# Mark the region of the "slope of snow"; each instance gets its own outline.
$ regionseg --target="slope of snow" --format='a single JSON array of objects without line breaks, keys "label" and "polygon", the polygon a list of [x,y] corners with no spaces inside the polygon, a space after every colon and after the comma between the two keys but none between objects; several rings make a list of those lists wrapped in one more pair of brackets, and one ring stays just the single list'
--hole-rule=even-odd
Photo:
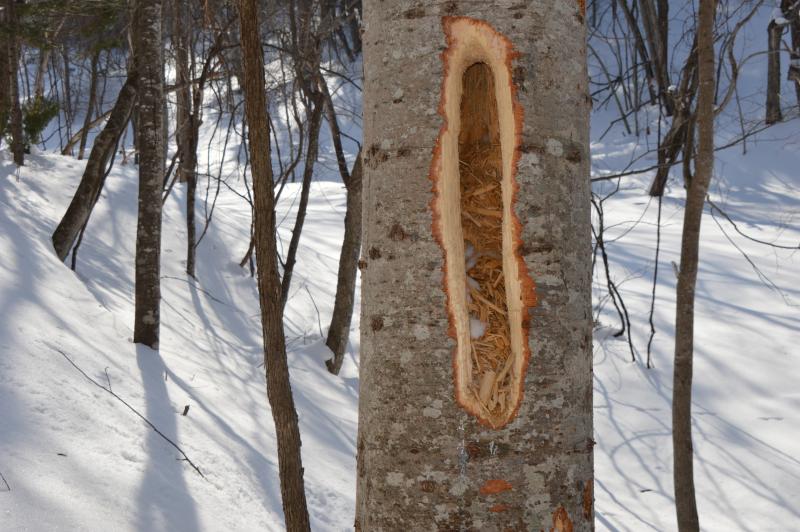
[{"label": "slope of snow", "polygon": [[[0,481],[0,528],[4,530],[279,530],[283,529],[273,423],[266,403],[258,301],[254,280],[236,264],[248,247],[250,206],[233,194],[222,194],[211,226],[199,249],[197,283],[183,274],[185,229],[180,184],[166,204],[163,241],[161,349],[157,352],[132,344],[133,253],[135,237],[136,172],[133,166],[119,166],[111,173],[78,255],[77,276],[57,260],[48,239],[76,187],[84,163],[49,153],[30,156],[17,179],[5,149],[0,164],[0,345],[0,471],[12,489],[10,493]],[[328,355],[321,342],[312,294],[324,328],[331,313],[345,196],[341,184],[322,182],[314,183],[307,228],[301,242],[301,256],[287,318],[290,366],[301,425],[309,502],[315,530],[344,530],[352,523],[357,390],[355,359],[347,356],[341,377],[329,376],[322,363]],[[178,452],[120,402],[82,376],[61,352],[101,385],[108,386],[180,446],[205,475],[203,480],[181,457]],[[284,194],[288,201],[297,194],[299,186],[290,184]]]},{"label": "slope of snow", "polygon": [[[184,187],[178,184],[165,204],[162,264],[161,348],[158,353],[132,344],[133,258],[136,223],[136,167],[117,163],[89,224],[75,274],[54,257],[49,238],[77,186],[84,162],[46,152],[30,156],[18,176],[5,147],[0,152],[0,427],[0,472],[11,489],[0,479],[0,530],[186,530],[283,530],[273,425],[266,399],[256,282],[238,264],[249,245],[250,213],[236,167],[226,165],[217,203],[210,227],[198,249],[197,282],[185,277]],[[800,441],[800,364],[800,258],[796,251],[771,248],[742,237],[724,217],[707,209],[703,224],[697,306],[694,405],[695,470],[700,518],[704,530],[792,530],[800,520]],[[612,277],[619,285],[631,319],[637,362],[632,363],[627,343],[613,336],[620,322],[607,296],[600,260],[595,271],[595,366],[596,513],[598,530],[675,530],[670,426],[675,274],[679,257],[683,194],[679,180],[672,181],[663,203],[652,369],[644,368],[654,261],[657,203],[645,193],[651,174],[621,179],[619,192],[604,203]],[[352,530],[355,495],[355,449],[358,385],[358,307],[354,311],[350,350],[339,378],[326,373],[323,362],[329,356],[323,337],[332,310],[345,200],[323,127],[321,177],[314,182],[285,321],[293,386],[301,427],[307,493],[314,530]],[[719,152],[711,197],[748,236],[790,247],[800,244],[800,139],[796,119],[748,140],[746,155],[737,147]],[[613,116],[600,110],[593,117],[593,172],[619,172],[645,149],[648,140],[622,136],[620,126],[603,139],[599,138]],[[279,235],[288,243],[300,185],[289,183],[280,198]],[[181,447],[206,478],[196,473],[181,454],[117,399],[88,380],[66,357],[100,385],[109,387]],[[214,117],[209,114],[199,145],[211,144],[212,174],[223,148],[219,133],[211,140]],[[741,72],[753,100],[758,99],[759,67]],[[214,197],[216,183],[200,183],[198,223],[203,228],[202,196]],[[720,137],[735,136],[737,121],[728,116]],[[348,115],[344,129],[360,139],[357,119]],[[359,107],[356,91],[342,91],[348,107]],[[608,194],[616,183],[595,184],[595,193]],[[235,135],[226,155],[236,157],[239,139]]]},{"label": "slope of snow", "polygon": [[[800,174],[800,139],[791,123],[779,126],[750,147],[746,157],[735,149],[719,153],[711,198],[748,236],[797,249],[779,250],[743,238],[722,215],[707,208],[703,221],[696,305],[693,405],[694,468],[700,519],[703,530],[794,530],[800,521],[800,506],[793,495],[800,485],[800,442],[796,439],[800,418],[800,358],[800,253]],[[663,201],[659,271],[654,318],[656,330],[652,354],[654,369],[645,368],[656,235],[657,200],[645,195],[652,173],[641,178],[622,180],[621,191],[605,202],[608,250],[612,263],[612,277],[619,285],[631,319],[638,363],[632,363],[628,343],[612,336],[619,328],[619,318],[608,300],[599,315],[594,351],[597,527],[601,530],[676,530],[672,474],[671,407],[676,275],[680,246],[684,191],[676,181]],[[599,257],[594,289],[596,302],[608,295]],[[594,146],[595,151],[625,152],[624,140],[617,145]],[[595,185],[596,193],[609,192],[611,185]]]}]

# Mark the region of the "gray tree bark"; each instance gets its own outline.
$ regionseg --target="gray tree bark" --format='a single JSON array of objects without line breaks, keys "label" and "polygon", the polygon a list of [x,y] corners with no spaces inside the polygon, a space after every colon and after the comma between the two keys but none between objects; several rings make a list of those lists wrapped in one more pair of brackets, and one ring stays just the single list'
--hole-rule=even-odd
[{"label": "gray tree bark", "polygon": [[[364,217],[356,531],[431,530],[593,530],[592,350],[590,284],[590,204],[588,136],[589,103],[583,12],[578,2],[543,0],[521,4],[506,0],[479,3],[462,3],[440,0],[420,4],[409,0],[364,1]],[[529,366],[522,382],[523,398],[509,424],[491,429],[461,408],[454,389],[453,353],[456,343],[450,335],[443,252],[433,228],[431,180],[427,179],[444,118],[438,113],[444,71],[440,53],[446,45],[443,23],[451,16],[465,16],[485,21],[508,39],[519,54],[509,65],[522,117],[517,148],[516,198],[512,211],[520,222],[518,255],[520,267],[535,283],[537,304],[527,306]]]},{"label": "gray tree bark", "polygon": [[104,176],[110,159],[119,139],[127,125],[136,97],[136,74],[131,72],[122,88],[103,131],[96,137],[80,183],[67,210],[53,234],[52,239],[55,251],[60,260],[65,261],[82,228],[87,222],[102,190]]},{"label": "gray tree bark", "polygon": [[693,473],[693,454],[691,409],[693,365],[694,300],[699,258],[699,244],[702,214],[713,170],[714,154],[714,107],[715,75],[714,28],[715,0],[699,0],[697,34],[698,70],[699,85],[697,109],[697,146],[695,158],[695,174],[688,186],[682,236],[681,257],[677,289],[672,418],[673,430],[674,472],[674,488],[678,527],[681,532],[697,532],[699,528]]},{"label": "gray tree bark", "polygon": [[161,0],[136,0],[133,18],[136,28],[134,35],[134,64],[138,79],[139,99],[137,129],[137,146],[139,154],[139,185],[136,254],[134,342],[147,345],[154,349],[158,349],[160,318],[160,265],[162,192],[165,167],[164,148],[166,140],[163,133],[164,115],[163,64],[161,20],[162,6]]},{"label": "gray tree bark", "polygon": [[278,274],[275,213],[274,209],[273,176],[270,158],[269,120],[266,98],[266,85],[259,29],[259,13],[257,0],[240,0],[239,7],[243,63],[245,106],[253,178],[256,254],[268,397],[276,430],[281,491],[286,528],[291,532],[309,531],[310,527],[304,488],[300,433],[290,382],[283,325],[283,309],[280,303],[281,285]]}]

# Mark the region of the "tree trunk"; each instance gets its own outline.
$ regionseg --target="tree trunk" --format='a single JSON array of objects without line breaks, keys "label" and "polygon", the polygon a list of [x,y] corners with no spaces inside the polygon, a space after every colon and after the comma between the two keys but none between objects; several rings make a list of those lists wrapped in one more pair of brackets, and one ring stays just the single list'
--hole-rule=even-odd
[{"label": "tree trunk", "polygon": [[[5,138],[5,131],[10,114],[11,106],[11,96],[10,83],[8,79],[9,68],[8,43],[9,36],[4,32],[0,32],[0,82],[0,114],[0,144]],[[0,10],[0,24],[6,27],[6,20],[5,5],[2,5],[4,9]]]},{"label": "tree trunk", "polygon": [[[650,58],[654,65],[655,74],[659,87],[659,93],[666,116],[673,115],[674,103],[668,91],[670,84],[669,79],[666,44],[663,39],[668,21],[660,17],[652,0],[639,0],[640,9],[643,25],[650,50]],[[660,5],[663,0],[659,0]]]},{"label": "tree trunk", "polygon": [[693,450],[691,428],[692,421],[691,412],[693,349],[694,304],[699,255],[699,244],[701,221],[705,200],[713,170],[714,146],[713,132],[715,79],[714,39],[713,34],[715,6],[714,0],[700,0],[697,31],[698,67],[699,88],[697,110],[697,148],[695,156],[695,173],[688,187],[683,228],[680,267],[677,290],[672,421],[673,425],[674,485],[678,527],[681,532],[696,532],[699,528],[693,474]]},{"label": "tree trunk", "polygon": [[[187,249],[186,271],[189,276],[195,277],[196,248],[195,198],[196,194],[196,149],[199,124],[199,110],[193,107],[190,65],[190,53],[191,39],[186,22],[189,16],[189,8],[185,0],[175,0],[173,6],[174,10],[173,23],[173,38],[176,62],[176,142],[180,155],[180,164],[178,168],[179,181],[187,183],[186,205]],[[198,90],[203,91],[201,86]]]},{"label": "tree trunk", "polygon": [[261,312],[268,397],[276,430],[281,491],[286,527],[291,532],[310,531],[304,486],[299,427],[291,389],[283,327],[283,311],[280,302],[281,285],[278,274],[276,234],[273,188],[265,78],[259,28],[258,4],[256,0],[241,0],[239,4],[244,80],[245,106],[255,202],[256,251],[259,297]]},{"label": "tree trunk", "polygon": [[[78,160],[82,160],[84,155],[88,134],[89,131],[96,99],[98,75],[98,67],[101,50],[97,49],[93,55],[91,61],[91,77],[88,97],[88,101],[84,123],[80,138],[80,143],[78,155]],[[127,115],[126,122],[127,124]]]},{"label": "tree trunk", "polygon": [[51,56],[52,50],[49,44],[45,44],[40,50],[39,59],[34,84],[34,99],[40,99],[44,97],[44,83]]},{"label": "tree trunk", "polygon": [[187,182],[189,175],[193,173],[193,168],[187,168],[185,159],[190,156],[191,151],[188,145],[189,137],[191,106],[191,94],[188,47],[189,43],[188,32],[185,26],[185,18],[189,15],[185,0],[174,0],[173,7],[173,44],[175,52],[176,84],[176,144],[181,154],[180,158],[181,162],[178,168],[180,182]]},{"label": "tree trunk", "polygon": [[589,106],[584,24],[578,3],[539,0],[521,5],[508,0],[463,4],[440,0],[407,10],[408,3],[364,1],[364,219],[356,530],[593,530],[593,473],[588,118]]},{"label": "tree trunk", "polygon": [[323,100],[321,94],[318,92],[310,98],[311,111],[309,121],[309,139],[305,161],[300,199],[296,218],[284,265],[282,281],[281,300],[282,307],[285,307],[288,298],[297,252],[306,214],[314,166],[318,155],[318,145],[323,109]]},{"label": "tree trunk", "polygon": [[362,218],[362,159],[360,151],[346,185],[347,191],[346,209],[344,224],[345,228],[344,237],[340,255],[337,280],[337,286],[334,307],[326,343],[333,353],[334,357],[326,361],[326,366],[331,373],[338,375],[342,365],[348,341],[355,297],[355,290],[358,262],[361,246]]},{"label": "tree trunk", "polygon": [[800,107],[800,12],[796,0],[782,0],[781,5],[783,15],[789,22],[791,44],[789,68],[787,74],[787,79],[794,82],[796,97],[798,105]]},{"label": "tree trunk", "polygon": [[781,62],[780,53],[781,38],[783,31],[783,26],[776,24],[773,19],[768,26],[768,62],[767,79],[766,102],[766,115],[765,120],[766,124],[773,124],[782,120],[780,100],[781,84]]},{"label": "tree trunk", "polygon": [[131,72],[122,88],[103,131],[96,137],[80,183],[66,212],[52,236],[53,245],[59,259],[65,261],[81,229],[88,220],[101,192],[106,168],[119,139],[127,125],[136,97],[136,74]]},{"label": "tree trunk", "polygon": [[136,250],[135,300],[134,342],[147,345],[154,349],[158,349],[160,317],[160,268],[162,185],[165,170],[163,122],[163,66],[161,20],[162,0],[135,0],[134,20],[138,30],[134,32],[134,64],[138,79],[139,99],[137,129],[137,145],[139,152],[139,187]]},{"label": "tree trunk", "polygon": [[[22,166],[24,162],[24,155],[25,149],[23,137],[23,126],[18,79],[19,51],[19,37],[13,31],[6,41],[6,47],[7,59],[6,63],[7,69],[6,77],[9,86],[10,108],[10,121],[9,126],[11,137],[11,149],[16,166]],[[6,18],[9,28],[16,28],[17,22],[15,6],[16,0],[6,0]]]}]

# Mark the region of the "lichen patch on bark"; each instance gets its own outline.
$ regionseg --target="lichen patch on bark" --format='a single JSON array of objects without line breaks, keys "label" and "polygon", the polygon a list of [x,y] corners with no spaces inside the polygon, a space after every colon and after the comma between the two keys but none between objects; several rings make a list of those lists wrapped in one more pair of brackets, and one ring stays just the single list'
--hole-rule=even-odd
[{"label": "lichen patch on bark", "polygon": [[521,225],[514,209],[519,186],[516,178],[522,126],[522,110],[517,101],[512,62],[517,55],[510,40],[483,21],[466,17],[444,17],[442,21],[448,45],[442,56],[444,74],[441,92],[439,113],[445,119],[434,149],[430,175],[433,185],[433,232],[444,252],[444,290],[447,295],[448,333],[456,342],[453,360],[455,394],[458,404],[482,423],[492,428],[501,428],[514,419],[522,401],[524,380],[530,356],[528,337],[529,310],[535,303],[534,285],[521,254]]}]

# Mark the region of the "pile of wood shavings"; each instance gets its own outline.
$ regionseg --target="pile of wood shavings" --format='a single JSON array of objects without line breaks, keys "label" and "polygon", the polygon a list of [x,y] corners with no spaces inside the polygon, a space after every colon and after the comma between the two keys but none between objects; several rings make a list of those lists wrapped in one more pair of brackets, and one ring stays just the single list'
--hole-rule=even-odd
[{"label": "pile of wood shavings", "polygon": [[512,358],[510,344],[510,336],[502,258],[502,222],[503,212],[501,178],[502,159],[499,144],[469,144],[460,146],[461,216],[463,236],[467,250],[466,264],[467,282],[467,303],[470,317],[484,324],[482,336],[471,341],[472,373],[472,382],[470,386],[476,397],[493,416],[504,412],[509,403]]}]

